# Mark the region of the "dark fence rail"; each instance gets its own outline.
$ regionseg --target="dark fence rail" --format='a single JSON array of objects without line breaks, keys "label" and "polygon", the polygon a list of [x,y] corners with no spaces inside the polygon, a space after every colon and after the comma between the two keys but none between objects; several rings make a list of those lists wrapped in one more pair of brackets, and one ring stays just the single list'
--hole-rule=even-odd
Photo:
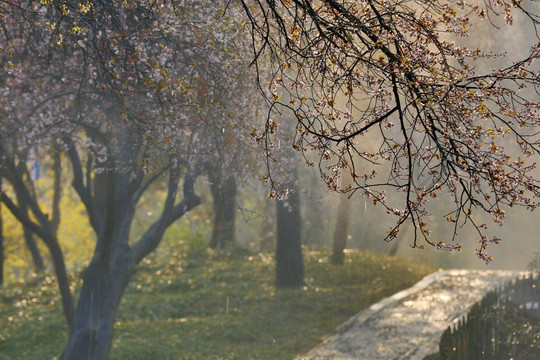
[{"label": "dark fence rail", "polygon": [[427,357],[431,360],[439,359],[444,360],[496,360],[503,359],[536,360],[540,359],[540,280],[538,274],[532,274],[526,277],[510,282],[498,289],[490,292],[479,302],[472,307],[467,315],[445,331],[441,338],[439,354]]}]

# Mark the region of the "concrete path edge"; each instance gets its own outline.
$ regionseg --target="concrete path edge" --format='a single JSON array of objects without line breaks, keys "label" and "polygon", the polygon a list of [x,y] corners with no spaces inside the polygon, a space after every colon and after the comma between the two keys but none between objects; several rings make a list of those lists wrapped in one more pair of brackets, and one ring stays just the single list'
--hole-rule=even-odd
[{"label": "concrete path edge", "polygon": [[[453,269],[447,270],[440,270],[428,275],[411,287],[396,293],[390,296],[385,298],[354,315],[337,327],[334,333],[325,336],[319,345],[309,351],[309,354],[314,353],[318,348],[322,348],[327,344],[334,341],[339,337],[355,326],[357,326],[363,323],[383,309],[396,303],[403,299],[424,289],[443,277],[448,276],[455,276],[466,275],[476,270]],[[525,276],[529,273],[524,271],[487,270],[489,272],[497,273],[507,279],[515,279]],[[438,351],[438,340],[434,339],[432,344],[427,344],[421,349],[420,353],[427,355]],[[486,289],[486,293],[504,284],[504,281]],[[308,359],[305,354],[295,357],[295,360]],[[486,270],[477,270],[480,273],[485,273]],[[469,310],[467,309],[463,315]]]}]

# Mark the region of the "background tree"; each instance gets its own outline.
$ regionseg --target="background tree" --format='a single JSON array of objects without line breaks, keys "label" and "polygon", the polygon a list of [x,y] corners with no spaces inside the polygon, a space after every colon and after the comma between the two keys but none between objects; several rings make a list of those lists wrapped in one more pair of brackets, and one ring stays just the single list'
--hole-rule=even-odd
[{"label": "background tree", "polygon": [[[297,169],[297,159],[290,145],[291,136],[285,129],[276,127],[277,123],[270,120],[267,124],[267,131],[277,137],[277,144],[266,143],[265,153],[266,157],[266,167],[269,173],[272,166],[280,171],[261,177],[271,189],[268,194],[268,198],[277,200],[276,207],[276,225],[277,229],[276,236],[276,287],[298,288],[304,284],[303,257],[301,245],[302,237],[302,223],[299,179]],[[259,143],[265,142],[265,133],[254,128],[250,134]],[[280,146],[282,141],[284,145]]]},{"label": "background tree", "polygon": [[[35,269],[36,273],[42,273],[44,270],[44,262],[36,242],[34,236],[33,232],[25,226],[23,226],[23,233],[26,245],[31,254]],[[28,217],[28,207],[23,207],[21,208],[24,217]],[[18,202],[21,202],[20,198]]]},{"label": "background tree", "polygon": [[268,196],[276,202],[276,238],[275,259],[276,263],[275,284],[276,288],[298,288],[304,285],[304,269],[302,247],[302,212],[301,189],[297,166],[298,159],[289,144],[290,137],[285,130],[275,128],[276,134],[280,136],[280,143],[283,139],[284,146],[271,147],[271,152],[267,152],[267,168],[273,167],[279,169],[279,175],[274,172],[274,176],[262,177],[272,186]]},{"label": "background tree", "polygon": [[336,225],[335,223],[333,238],[333,248],[331,258],[331,263],[338,265],[342,265],[344,261],[344,251],[347,245],[348,227],[350,216],[349,214],[351,206],[351,200],[345,196],[341,196],[338,203],[337,207]]},{"label": "background tree", "polygon": [[210,242],[210,247],[216,249],[223,249],[234,243],[235,233],[235,220],[237,184],[234,177],[230,175],[223,178],[218,169],[214,168],[209,170],[209,185],[212,193],[214,214],[213,227]]},{"label": "background tree", "polygon": [[[341,196],[338,201],[335,226],[333,236],[333,247],[330,262],[337,265],[342,265],[344,261],[344,251],[347,245],[347,239],[349,235],[349,226],[351,203],[350,199],[345,196]],[[350,183],[346,185],[342,184],[340,186],[344,188],[351,186],[352,178],[345,176],[341,178],[341,182],[347,181]]]},{"label": "background tree", "polygon": [[300,190],[297,181],[297,171],[293,169],[289,182],[284,184],[289,193],[286,200],[276,201],[276,223],[277,227],[276,256],[276,271],[275,284],[277,288],[297,288],[304,285],[304,275],[303,258],[301,244],[301,231],[302,227],[300,194]]},{"label": "background tree", "polygon": [[[294,114],[296,130],[295,148],[303,153],[314,152],[318,155],[318,162],[306,156],[308,164],[318,163],[322,178],[330,189],[345,192],[357,192],[396,217],[396,225],[389,229],[386,240],[395,239],[405,221],[412,223],[414,230],[412,245],[420,248],[419,238],[439,249],[452,250],[461,248],[454,240],[463,226],[470,225],[479,235],[478,257],[486,262],[492,261],[486,250],[488,244],[501,241],[498,237],[488,237],[481,214],[488,214],[496,224],[502,224],[506,208],[518,206],[532,210],[538,206],[540,194],[534,159],[540,152],[538,95],[540,82],[535,62],[540,56],[538,37],[539,3],[498,0],[472,1],[414,1],[410,0],[366,1],[271,1],[255,0],[256,7],[249,7],[250,1],[242,1],[252,26],[255,59],[263,61],[262,54],[271,53],[273,81],[262,85],[274,105],[266,123],[256,138],[267,146],[275,143],[273,136],[280,120],[277,110]],[[484,35],[485,29],[474,24],[482,23],[494,31],[510,27],[515,19],[529,23],[530,45],[528,52],[507,54],[467,48],[466,42]],[[429,201],[440,197],[448,206],[446,218],[451,234],[448,242],[431,240],[429,236]],[[345,174],[355,179],[351,187],[339,189],[337,180]],[[363,139],[368,137],[379,142],[375,149],[366,146]]]}]

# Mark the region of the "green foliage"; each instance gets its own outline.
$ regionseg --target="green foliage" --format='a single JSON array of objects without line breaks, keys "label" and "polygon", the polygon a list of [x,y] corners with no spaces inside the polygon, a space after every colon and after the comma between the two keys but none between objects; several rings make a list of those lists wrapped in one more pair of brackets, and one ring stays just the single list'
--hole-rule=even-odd
[{"label": "green foliage", "polygon": [[[273,284],[274,261],[272,253],[252,253],[242,249],[232,249],[227,252],[215,252],[206,248],[199,236],[194,236],[188,241],[174,244],[165,242],[152,257],[144,259],[123,297],[116,322],[110,359],[286,359],[303,352],[316,345],[324,336],[349,317],[373,303],[411,285],[434,269],[430,267],[382,255],[356,251],[347,253],[345,266],[335,266],[327,263],[329,252],[305,249],[306,285],[300,290],[275,290]],[[14,285],[1,291],[0,318],[14,317],[0,331],[0,359],[35,359],[52,358],[60,354],[66,338],[66,329],[64,325],[55,284],[48,278],[33,286],[20,284]],[[24,306],[20,305],[24,299],[28,299]]]}]

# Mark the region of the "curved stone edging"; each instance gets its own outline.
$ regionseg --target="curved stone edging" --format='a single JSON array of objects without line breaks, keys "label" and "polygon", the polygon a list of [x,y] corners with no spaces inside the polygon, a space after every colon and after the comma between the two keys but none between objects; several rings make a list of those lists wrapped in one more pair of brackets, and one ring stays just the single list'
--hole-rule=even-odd
[{"label": "curved stone edging", "polygon": [[479,300],[490,290],[501,285],[505,282],[526,274],[526,272],[513,271],[477,270],[462,270],[456,269],[436,272],[425,277],[413,286],[384,299],[353,316],[337,328],[335,333],[326,337],[321,344],[304,355],[297,357],[296,360],[351,360],[358,359],[369,360],[398,359],[421,360],[426,356],[437,351],[440,335],[452,322],[466,314],[470,307]]}]

